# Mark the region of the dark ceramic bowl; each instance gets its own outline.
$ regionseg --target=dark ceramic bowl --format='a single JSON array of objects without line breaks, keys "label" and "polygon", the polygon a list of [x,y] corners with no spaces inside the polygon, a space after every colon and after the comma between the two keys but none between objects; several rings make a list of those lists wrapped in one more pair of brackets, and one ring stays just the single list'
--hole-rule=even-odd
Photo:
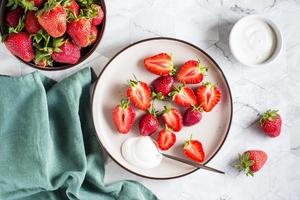
[{"label": "dark ceramic bowl", "polygon": [[[53,62],[53,66],[47,67],[41,67],[37,65],[32,62],[26,62],[16,56],[15,57],[22,62],[34,68],[42,70],[53,71],[68,69],[73,67],[79,64],[88,58],[95,50],[99,44],[103,35],[105,27],[106,19],[106,9],[104,0],[99,0],[104,13],[104,17],[103,21],[101,25],[97,26],[99,33],[98,37],[95,43],[94,44],[87,47],[81,49],[81,57],[79,61],[75,64],[65,64],[61,63]],[[8,0],[0,0],[0,32],[3,37],[5,25],[5,18],[7,11],[6,5],[7,1]]]}]

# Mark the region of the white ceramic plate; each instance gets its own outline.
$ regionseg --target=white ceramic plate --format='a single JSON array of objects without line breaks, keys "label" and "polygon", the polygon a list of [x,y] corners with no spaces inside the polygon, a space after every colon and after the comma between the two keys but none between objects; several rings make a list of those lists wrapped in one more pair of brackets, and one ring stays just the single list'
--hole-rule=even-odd
[{"label": "white ceramic plate", "polygon": [[[135,123],[133,130],[125,135],[119,134],[116,130],[112,121],[112,110],[119,102],[121,98],[126,97],[126,91],[128,80],[133,78],[133,73],[138,79],[150,84],[158,76],[151,73],[146,70],[143,65],[143,59],[152,55],[163,52],[172,53],[175,66],[179,67],[186,61],[190,59],[199,59],[201,63],[210,69],[204,79],[204,82],[209,81],[218,84],[222,91],[222,98],[218,105],[209,113],[203,113],[202,121],[197,125],[190,127],[184,127],[180,132],[176,133],[177,141],[175,145],[169,150],[166,153],[180,157],[184,157],[182,152],[183,142],[188,139],[191,133],[193,133],[193,138],[201,141],[206,155],[204,163],[206,163],[214,157],[224,142],[229,131],[232,117],[232,99],[229,87],[225,77],[220,68],[215,61],[202,50],[195,46],[186,42],[180,40],[169,38],[151,38],[133,44],[122,50],[114,57],[110,61],[100,75],[94,89],[92,108],[94,124],[99,140],[112,159],[124,168],[131,172],[144,177],[158,179],[167,179],[174,178],[186,175],[195,171],[194,167],[165,158],[158,167],[151,169],[141,169],[134,166],[129,163],[123,158],[120,150],[122,142],[129,137],[134,137],[139,135],[138,126],[138,119]],[[137,111],[137,119],[142,115],[143,111]],[[189,85],[195,88],[200,85]]]}]

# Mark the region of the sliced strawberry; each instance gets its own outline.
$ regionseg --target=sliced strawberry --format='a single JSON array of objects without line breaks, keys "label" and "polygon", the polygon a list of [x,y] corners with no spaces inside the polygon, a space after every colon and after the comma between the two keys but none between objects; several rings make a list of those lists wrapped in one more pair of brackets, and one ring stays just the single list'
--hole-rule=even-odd
[{"label": "sliced strawberry", "polygon": [[114,123],[119,133],[125,134],[129,132],[131,130],[134,123],[135,117],[136,116],[135,111],[132,106],[129,105],[129,101],[127,100],[121,100],[120,104],[114,108],[112,114]]},{"label": "sliced strawberry", "polygon": [[196,95],[195,95],[193,90],[189,87],[182,85],[178,87],[175,87],[174,91],[171,94],[173,100],[177,105],[185,107],[196,106],[198,105],[198,103]]},{"label": "sliced strawberry", "polygon": [[206,67],[201,66],[199,61],[191,60],[189,60],[183,65],[177,75],[177,80],[182,83],[189,84],[195,84],[200,83],[203,79],[204,73],[207,72],[208,68]]},{"label": "sliced strawberry", "polygon": [[172,75],[175,73],[175,69],[173,65],[173,61],[171,56],[169,54],[165,53],[161,53],[147,58],[144,61],[144,65],[148,71],[161,76],[165,76]]},{"label": "sliced strawberry", "polygon": [[205,83],[197,89],[197,95],[199,103],[202,107],[205,112],[210,112],[220,100],[222,94],[220,89],[216,86],[211,83],[207,82],[209,83]]},{"label": "sliced strawberry", "polygon": [[151,104],[151,90],[147,83],[139,81],[135,81],[131,80],[130,81],[129,85],[131,86],[127,89],[127,95],[129,99],[138,109],[143,110],[147,110],[150,108]]},{"label": "sliced strawberry", "polygon": [[197,162],[203,162],[205,158],[205,155],[201,142],[197,140],[192,140],[192,136],[189,140],[184,143],[184,146],[183,151],[185,156]]},{"label": "sliced strawberry", "polygon": [[165,151],[163,150],[167,150],[169,149],[175,144],[176,140],[176,136],[172,131],[172,130],[167,128],[162,130],[161,130],[158,135],[157,141],[159,149]]},{"label": "sliced strawberry", "polygon": [[181,115],[180,111],[175,108],[174,108],[167,106],[166,105],[162,115],[163,122],[169,127],[173,129],[176,132],[180,131],[182,129],[183,123],[182,115]]}]

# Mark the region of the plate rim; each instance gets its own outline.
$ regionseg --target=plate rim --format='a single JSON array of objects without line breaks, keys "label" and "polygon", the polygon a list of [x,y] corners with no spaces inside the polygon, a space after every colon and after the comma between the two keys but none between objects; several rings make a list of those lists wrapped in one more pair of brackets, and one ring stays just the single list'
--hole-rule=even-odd
[{"label": "plate rim", "polygon": [[141,43],[153,40],[167,40],[179,42],[190,46],[201,52],[211,60],[217,68],[221,74],[225,81],[226,86],[227,86],[230,99],[230,103],[231,107],[230,112],[230,118],[227,130],[224,138],[220,145],[215,152],[211,157],[211,158],[204,163],[202,164],[206,164],[208,163],[215,157],[220,150],[224,144],[226,140],[230,130],[232,122],[233,114],[233,103],[231,90],[229,84],[225,75],[221,68],[213,58],[207,53],[199,47],[191,43],[184,40],[179,39],[170,37],[150,37],[152,38],[148,38],[137,41],[123,48],[116,53],[106,64],[98,76],[94,84],[94,86],[92,92],[92,98],[91,107],[92,115],[94,130],[94,134],[95,134],[98,141],[101,145],[102,149],[104,149],[112,160],[116,163],[122,168],[131,173],[144,178],[156,180],[168,180],[183,177],[193,173],[200,169],[201,168],[197,168],[193,170],[183,174],[177,176],[165,177],[159,177],[147,176],[133,171],[127,168],[120,163],[113,157],[102,143],[100,138],[98,136],[97,130],[95,125],[94,110],[93,108],[95,103],[95,91],[98,85],[100,79],[104,72],[110,64],[117,56],[133,46],[137,45]]}]

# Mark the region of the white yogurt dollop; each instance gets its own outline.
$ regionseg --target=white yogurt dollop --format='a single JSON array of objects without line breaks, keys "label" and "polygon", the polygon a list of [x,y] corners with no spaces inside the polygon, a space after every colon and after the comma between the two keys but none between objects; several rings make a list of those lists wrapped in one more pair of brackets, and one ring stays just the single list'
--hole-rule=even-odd
[{"label": "white yogurt dollop", "polygon": [[152,140],[149,136],[141,136],[139,137],[129,138],[123,142],[121,149],[124,159],[133,165],[141,168],[148,169],[153,168],[159,165],[162,159],[162,156],[155,145]]},{"label": "white yogurt dollop", "polygon": [[270,25],[266,22],[262,20],[257,19],[253,18],[255,19],[250,19],[246,20],[242,23],[238,24],[237,25],[232,33],[231,40],[231,47],[233,50],[236,57],[240,60],[250,64],[258,64],[262,63],[266,61],[271,57],[275,50],[277,41],[276,35]]}]

